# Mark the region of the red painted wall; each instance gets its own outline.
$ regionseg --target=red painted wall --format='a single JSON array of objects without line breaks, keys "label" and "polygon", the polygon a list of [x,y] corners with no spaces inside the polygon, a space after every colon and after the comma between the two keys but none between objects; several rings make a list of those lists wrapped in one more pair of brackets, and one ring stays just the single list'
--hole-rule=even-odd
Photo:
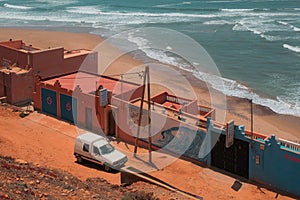
[{"label": "red painted wall", "polygon": [[[5,63],[9,65],[18,64],[17,66],[24,69],[28,65],[32,68],[32,72],[26,75],[16,75],[18,76],[10,75],[3,75],[0,78],[0,95],[4,95],[4,85],[6,85],[7,89],[8,102],[13,104],[16,103],[31,99],[33,91],[38,91],[34,89],[34,74],[38,75],[43,79],[70,73],[75,72],[81,67],[86,71],[93,73],[97,73],[97,69],[98,57],[96,51],[90,54],[78,55],[75,54],[71,57],[64,59],[64,48],[61,47],[35,51],[23,52],[20,48],[24,45],[21,40],[14,41],[0,42],[0,65],[4,65]],[[35,93],[34,97],[36,102],[40,102],[40,100]],[[29,45],[28,48],[32,48]],[[38,104],[37,107],[41,107]]]},{"label": "red painted wall", "polygon": [[4,87],[5,86],[4,83],[4,76],[5,74],[4,73],[0,73],[0,97],[1,97],[5,96]]},{"label": "red painted wall", "polygon": [[169,94],[167,92],[163,92],[151,98],[151,101],[155,102],[159,104],[163,104],[166,100],[166,96]]},{"label": "red painted wall", "polygon": [[[140,98],[142,97],[143,87],[141,86],[139,87],[138,87],[135,89],[131,90],[127,92],[125,92],[121,94],[114,96],[116,97],[123,100],[128,101],[134,100],[135,99]],[[112,100],[112,104],[114,104],[113,102]]]},{"label": "red painted wall", "polygon": [[34,88],[33,87],[33,73],[31,69],[28,73],[22,74],[11,74],[11,103],[14,104],[21,104],[30,101],[32,98]]},{"label": "red painted wall", "polygon": [[27,64],[27,53],[18,51],[14,49],[3,46],[0,46],[0,58],[2,62],[0,64],[3,65],[3,60],[9,60],[10,62],[10,64],[18,63],[18,66],[24,69]]},{"label": "red painted wall", "polygon": [[198,109],[198,105],[197,100],[195,100],[191,102],[190,103],[183,107],[183,111],[193,115],[197,115],[199,113]]},{"label": "red painted wall", "polygon": [[29,73],[20,74],[10,73],[11,74],[0,73],[0,96],[4,96],[4,87],[6,87],[6,90],[7,102],[14,104],[21,104],[27,102],[32,98],[33,90],[33,75],[32,71],[27,72]]},{"label": "red painted wall", "polygon": [[[72,96],[77,99],[77,121],[79,126],[85,128],[86,128],[86,108],[90,108],[92,111],[92,131],[99,133],[100,131],[105,129],[105,125],[107,122],[107,112],[108,112],[110,108],[97,106],[97,103],[94,101],[99,101],[99,97],[95,97],[94,95],[86,94],[82,93],[80,89],[78,87],[73,91],[62,88],[61,87],[59,82],[58,81],[53,85],[46,84],[36,79],[37,83],[36,84],[36,88],[33,97],[34,102],[34,106],[36,110],[42,110],[42,106],[41,89],[44,88],[56,91],[57,95],[57,110],[58,118],[60,118],[60,104],[59,97],[60,99],[60,94],[65,94],[71,96]],[[98,111],[96,113],[96,109],[97,107]]]},{"label": "red painted wall", "polygon": [[[12,97],[11,96],[11,74],[8,74],[0,72],[0,84],[1,96],[6,96],[7,98],[6,100],[7,102],[11,101]],[[6,94],[4,94],[4,87],[6,87]]]},{"label": "red painted wall", "polygon": [[[134,140],[133,136],[135,135],[137,130],[133,127],[130,126],[131,122],[131,117],[129,113],[128,108],[129,103],[125,103],[119,99],[113,96],[112,101],[115,102],[114,106],[118,108],[117,113],[118,137],[123,139],[126,141],[133,142]],[[179,126],[181,122],[170,117],[168,117],[164,114],[155,112],[151,112],[151,114],[152,128],[151,126],[152,131],[158,135],[164,130],[174,127]],[[139,108],[136,109],[139,110]]]},{"label": "red painted wall", "polygon": [[80,55],[75,57],[71,57],[63,60],[62,66],[63,66],[64,71],[78,71],[80,68],[80,71],[83,71],[91,73],[96,73],[98,72],[97,67],[98,69],[97,62],[98,64],[98,59],[97,52],[93,52],[90,54]]},{"label": "red painted wall", "polygon": [[[48,49],[37,52],[29,52],[30,58],[30,66],[32,66],[34,70],[34,73],[42,77],[40,78],[45,78],[58,75],[64,70],[62,65],[63,61],[63,55],[64,49],[62,48],[54,48],[52,49]],[[68,74],[68,71],[64,72]]]}]

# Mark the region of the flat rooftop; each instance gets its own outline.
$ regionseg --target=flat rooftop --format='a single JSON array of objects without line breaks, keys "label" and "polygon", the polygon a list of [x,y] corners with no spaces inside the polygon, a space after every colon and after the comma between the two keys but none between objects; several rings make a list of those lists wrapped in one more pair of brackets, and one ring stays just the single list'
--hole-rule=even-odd
[{"label": "flat rooftop", "polygon": [[[179,110],[181,107],[180,103],[176,105],[166,100],[165,104],[160,104],[151,102],[150,105],[151,112],[159,113],[166,116],[166,117],[171,118],[176,121],[178,121],[182,123],[187,124],[196,128],[205,128],[206,126],[206,120],[205,123],[201,123],[201,121],[205,120],[203,115],[192,115],[187,113],[181,112],[183,113],[179,114]],[[130,103],[138,108],[139,108],[141,103],[141,99],[137,99],[133,101]],[[143,109],[147,110],[148,108],[148,103],[145,99],[143,106]],[[171,106],[170,105],[175,105],[173,106],[175,107]],[[178,105],[178,110],[177,108]]]},{"label": "flat rooftop", "polygon": [[113,95],[117,95],[139,87],[139,85],[127,82],[121,82],[120,80],[107,77],[105,77],[98,75],[91,74],[83,72],[79,72],[75,73],[43,81],[40,82],[44,83],[51,85],[54,85],[56,81],[60,81],[61,87],[70,90],[74,90],[77,85],[80,87],[83,93],[87,93],[94,94],[97,88],[101,85],[110,91],[112,91]]},{"label": "flat rooftop", "polygon": [[28,70],[18,67],[12,67],[14,66],[6,67],[2,66],[4,67],[0,67],[0,72],[2,72],[6,74],[14,73],[17,74],[24,74],[29,72]]},{"label": "flat rooftop", "polygon": [[[0,42],[0,46],[2,46],[20,51],[25,53],[32,52],[36,53],[37,52],[41,52],[46,51],[50,49],[55,49],[64,48],[62,47],[58,47],[41,49],[42,48],[33,47],[32,45],[28,45],[26,44],[21,40],[11,40],[7,41],[2,41]],[[91,50],[85,49],[68,50],[64,49],[64,58],[68,58],[72,57],[77,56],[88,54],[92,52]]]},{"label": "flat rooftop", "polygon": [[68,58],[76,56],[88,54],[92,52],[91,50],[85,49],[80,49],[76,50],[64,50],[64,57],[65,59]]},{"label": "flat rooftop", "polygon": [[0,42],[0,45],[3,46],[18,50],[24,52],[28,53],[26,52],[32,51],[41,50],[40,48],[34,47],[31,45],[27,45],[21,40],[10,40],[8,41],[4,41]]}]

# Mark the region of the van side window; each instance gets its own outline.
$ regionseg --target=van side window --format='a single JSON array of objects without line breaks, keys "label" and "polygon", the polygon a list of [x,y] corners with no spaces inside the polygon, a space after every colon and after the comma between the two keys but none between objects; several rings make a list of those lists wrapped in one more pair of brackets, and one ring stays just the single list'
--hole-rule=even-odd
[{"label": "van side window", "polygon": [[88,152],[89,152],[89,144],[84,144],[83,147],[83,151]]},{"label": "van side window", "polygon": [[98,147],[94,146],[93,147],[93,153],[96,155],[100,155],[100,153]]}]

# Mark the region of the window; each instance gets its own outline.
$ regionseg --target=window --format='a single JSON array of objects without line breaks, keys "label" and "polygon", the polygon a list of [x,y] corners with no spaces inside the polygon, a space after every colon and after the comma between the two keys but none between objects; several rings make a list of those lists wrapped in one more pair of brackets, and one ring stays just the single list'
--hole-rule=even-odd
[{"label": "window", "polygon": [[89,152],[89,145],[88,144],[84,144],[83,147],[83,151],[88,152]]},{"label": "window", "polygon": [[103,155],[111,153],[113,150],[114,152],[114,147],[112,145],[108,144],[105,145],[101,147],[100,148],[101,154]]},{"label": "window", "polygon": [[94,146],[93,147],[93,153],[96,155],[100,155],[100,153],[98,147]]}]

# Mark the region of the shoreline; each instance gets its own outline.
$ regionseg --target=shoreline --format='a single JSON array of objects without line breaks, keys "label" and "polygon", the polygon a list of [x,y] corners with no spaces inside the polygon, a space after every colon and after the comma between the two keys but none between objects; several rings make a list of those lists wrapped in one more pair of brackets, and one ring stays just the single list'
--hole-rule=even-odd
[{"label": "shoreline", "polygon": [[[94,49],[96,45],[102,42],[104,39],[97,35],[88,33],[69,32],[50,30],[45,30],[21,28],[0,28],[0,41],[10,40],[10,38],[23,40],[27,44],[31,44],[37,47],[44,48],[62,46],[67,49],[77,49],[81,48]],[[296,142],[300,142],[300,134],[298,130],[300,130],[300,117],[276,113],[269,108],[258,104],[253,104],[254,118],[254,132],[258,132],[270,136],[273,134],[278,138],[287,139]],[[246,130],[250,130],[250,105],[248,100],[243,98],[228,96],[226,96],[227,102],[226,121],[233,119],[237,125],[244,125]],[[189,81],[198,95],[201,104],[209,105],[210,99],[209,93],[205,87],[205,82],[198,79],[191,73],[177,68]],[[119,70],[127,72],[133,67],[141,65],[143,64],[138,60],[129,55],[124,55],[112,63],[112,65],[105,74],[120,74]],[[110,57],[115,54],[121,51],[108,44],[105,44],[105,52],[102,52],[101,58],[108,58],[100,61],[103,63],[109,61]],[[173,80],[166,80],[172,84],[180,85]],[[106,66],[100,63],[99,66]],[[175,68],[177,66],[171,66]]]}]

